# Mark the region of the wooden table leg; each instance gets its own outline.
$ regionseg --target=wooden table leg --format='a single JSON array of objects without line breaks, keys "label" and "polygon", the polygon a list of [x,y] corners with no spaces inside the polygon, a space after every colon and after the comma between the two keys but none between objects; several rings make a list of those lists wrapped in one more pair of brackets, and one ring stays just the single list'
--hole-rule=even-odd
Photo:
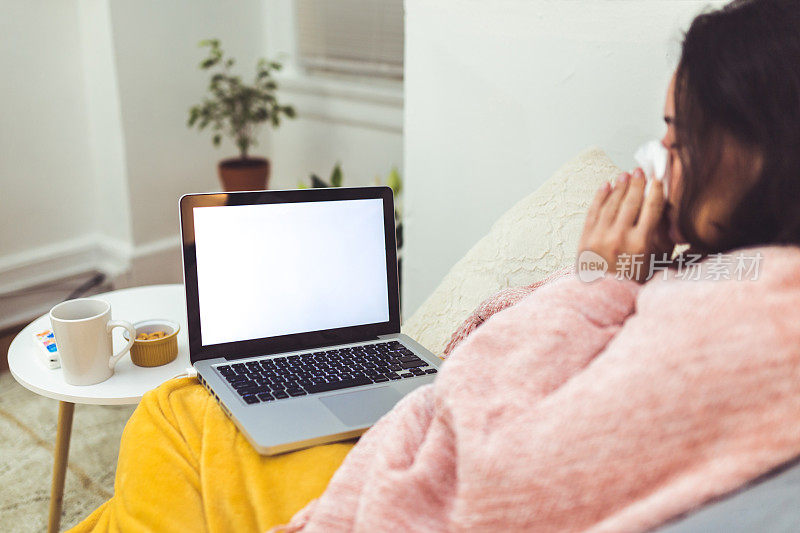
[{"label": "wooden table leg", "polygon": [[61,401],[59,405],[58,421],[56,443],[54,453],[54,466],[51,491],[49,514],[48,533],[58,533],[60,524],[65,479],[68,461],[69,448],[74,410],[75,404]]}]

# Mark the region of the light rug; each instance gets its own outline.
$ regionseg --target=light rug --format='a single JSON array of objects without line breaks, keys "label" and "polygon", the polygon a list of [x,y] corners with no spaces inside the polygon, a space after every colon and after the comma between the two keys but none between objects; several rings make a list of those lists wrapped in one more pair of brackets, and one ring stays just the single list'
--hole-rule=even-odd
[{"label": "light rug", "polygon": [[[38,532],[46,530],[47,525],[58,409],[58,402],[32,393],[17,383],[8,372],[0,375],[0,530],[7,532]],[[116,461],[123,428],[135,406],[110,406],[76,405],[75,409],[61,523],[62,530],[73,526],[112,495]]]}]

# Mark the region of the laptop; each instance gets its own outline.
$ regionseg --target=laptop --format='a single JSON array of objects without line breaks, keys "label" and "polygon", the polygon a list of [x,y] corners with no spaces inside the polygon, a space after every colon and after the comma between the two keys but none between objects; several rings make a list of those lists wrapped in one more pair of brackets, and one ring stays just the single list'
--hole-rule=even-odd
[{"label": "laptop", "polygon": [[393,197],[389,187],[340,188],[192,194],[180,198],[180,216],[190,358],[198,378],[259,453],[271,455],[359,436],[393,407],[403,396],[435,379],[441,360],[407,335],[401,334]]}]

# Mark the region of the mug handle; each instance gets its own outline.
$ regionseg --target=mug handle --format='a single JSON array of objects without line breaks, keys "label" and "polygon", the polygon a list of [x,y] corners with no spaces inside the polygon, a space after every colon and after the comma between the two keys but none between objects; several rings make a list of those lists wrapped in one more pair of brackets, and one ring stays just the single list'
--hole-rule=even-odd
[{"label": "mug handle", "polygon": [[109,368],[113,370],[115,365],[122,356],[129,351],[133,344],[136,336],[136,330],[129,322],[117,320],[112,320],[107,323],[106,329],[110,333],[114,327],[123,327],[128,331],[129,335],[128,341],[125,347],[109,359]]}]

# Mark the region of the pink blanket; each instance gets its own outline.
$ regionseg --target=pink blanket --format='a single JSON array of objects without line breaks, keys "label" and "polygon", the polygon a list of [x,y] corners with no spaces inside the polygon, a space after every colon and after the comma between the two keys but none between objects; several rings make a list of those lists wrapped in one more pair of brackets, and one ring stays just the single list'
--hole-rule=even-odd
[{"label": "pink blanket", "polygon": [[758,281],[655,279],[643,286],[609,277],[586,285],[572,275],[549,283],[485,322],[451,353],[434,384],[411,393],[364,435],[332,479],[325,493],[297,514],[285,530],[300,531],[643,531],[728,492],[800,454],[800,249],[773,247],[763,248]]}]

